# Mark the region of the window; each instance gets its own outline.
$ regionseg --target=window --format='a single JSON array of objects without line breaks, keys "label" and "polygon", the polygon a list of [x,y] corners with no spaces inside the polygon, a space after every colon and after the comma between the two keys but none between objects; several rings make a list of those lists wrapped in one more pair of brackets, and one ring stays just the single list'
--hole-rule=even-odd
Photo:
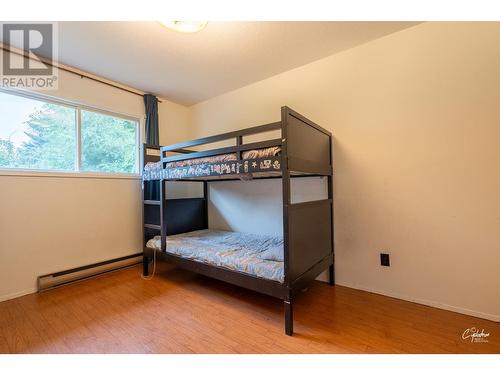
[{"label": "window", "polygon": [[76,160],[75,156],[76,142],[76,109],[68,107],[0,92],[0,167],[7,168],[53,170],[69,171],[74,170]]},{"label": "window", "polygon": [[138,166],[138,120],[109,114],[83,107],[2,91],[0,91],[0,168],[52,171],[64,171],[137,174]]},{"label": "window", "polygon": [[137,147],[136,142],[137,123],[133,121],[120,118],[86,110],[81,110],[81,170],[86,171],[105,172],[132,173],[136,172]]}]

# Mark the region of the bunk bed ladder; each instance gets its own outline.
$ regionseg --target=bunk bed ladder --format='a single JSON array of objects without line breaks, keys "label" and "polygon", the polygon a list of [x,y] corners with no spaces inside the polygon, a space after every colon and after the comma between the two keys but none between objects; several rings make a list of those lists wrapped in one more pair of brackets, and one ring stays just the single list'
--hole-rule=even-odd
[{"label": "bunk bed ladder", "polygon": [[[144,181],[143,185],[143,245],[145,250],[149,236],[145,233],[161,233],[161,219],[159,223],[153,219],[157,216],[161,218],[161,200],[151,192],[154,190],[153,184],[159,182],[161,187],[161,181]],[[147,253],[144,251],[143,258],[143,275],[146,276],[149,274],[149,263],[150,259]]]},{"label": "bunk bed ladder", "polygon": [[[161,181],[151,179],[151,180],[142,180],[142,211],[143,225],[142,230],[143,252],[143,275],[146,276],[149,274],[149,264],[151,251],[146,248],[146,244],[149,239],[161,232],[161,222],[159,219],[161,216],[161,201],[158,195],[159,190],[158,187],[161,186]],[[155,163],[160,161],[160,146],[151,144],[143,144],[142,149],[142,157],[141,159],[142,171],[147,163]]]}]

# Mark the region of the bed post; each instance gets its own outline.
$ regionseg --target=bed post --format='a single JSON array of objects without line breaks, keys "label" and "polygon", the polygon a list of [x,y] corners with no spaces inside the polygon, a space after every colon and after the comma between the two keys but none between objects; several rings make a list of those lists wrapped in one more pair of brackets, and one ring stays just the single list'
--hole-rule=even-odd
[{"label": "bed post", "polygon": [[329,285],[335,285],[335,273],[334,266],[335,262],[334,239],[334,199],[333,180],[334,176],[333,171],[333,137],[334,136],[330,135],[330,164],[332,168],[332,173],[328,177],[328,197],[331,201],[330,213],[331,221],[331,245],[332,259],[332,263],[329,267]]},{"label": "bed post", "polygon": [[284,280],[287,290],[284,300],[285,329],[285,333],[291,336],[293,333],[293,314],[291,292],[292,291],[291,280],[289,276],[289,218],[289,205],[291,204],[290,189],[290,172],[288,168],[287,139],[288,107],[281,107],[281,117],[282,161],[281,165],[282,177],[283,216],[283,236],[284,258]]},{"label": "bed post", "polygon": [[143,258],[143,276],[148,276],[149,274],[149,259],[144,253]]},{"label": "bed post", "polygon": [[160,181],[160,224],[161,246],[161,251],[164,252],[166,251],[166,238],[167,234],[166,215],[166,180],[162,179]]},{"label": "bed post", "polygon": [[291,336],[293,335],[293,310],[292,299],[290,295],[285,298],[284,303],[285,326],[285,331],[286,335]]},{"label": "bed post", "polygon": [[204,228],[207,229],[208,229],[208,199],[209,201],[208,192],[208,183],[205,179],[205,181],[203,181],[203,185],[204,203]]}]

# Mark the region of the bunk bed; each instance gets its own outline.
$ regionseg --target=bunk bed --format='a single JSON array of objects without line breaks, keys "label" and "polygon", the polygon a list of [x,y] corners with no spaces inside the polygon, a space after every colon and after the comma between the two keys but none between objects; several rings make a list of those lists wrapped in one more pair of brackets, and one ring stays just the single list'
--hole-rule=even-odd
[{"label": "bunk bed", "polygon": [[[334,285],[333,181],[332,154],[332,134],[288,107],[281,107],[281,121],[163,147],[144,144],[143,150],[143,228],[144,240],[143,273],[148,276],[152,259],[169,262],[185,269],[281,299],[284,303],[286,335],[293,335],[293,301],[296,295],[325,270],[329,270],[329,284]],[[273,236],[212,230],[208,226],[208,184],[212,181],[261,179],[278,178],[282,180],[283,218],[283,236]],[[328,185],[328,198],[298,203],[291,203],[291,179],[305,176],[326,176]],[[167,199],[167,184],[170,180],[203,184],[203,196],[199,198]],[[247,137],[262,136],[277,132],[278,137],[248,143],[243,140]],[[231,145],[215,148],[206,148],[211,144],[232,141]]]}]

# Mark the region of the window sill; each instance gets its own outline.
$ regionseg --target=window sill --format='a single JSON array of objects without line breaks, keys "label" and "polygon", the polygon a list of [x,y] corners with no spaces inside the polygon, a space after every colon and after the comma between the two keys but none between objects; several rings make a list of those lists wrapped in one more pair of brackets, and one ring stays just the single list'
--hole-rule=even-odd
[{"label": "window sill", "polygon": [[102,179],[112,179],[135,180],[140,180],[141,176],[138,174],[131,174],[109,173],[85,172],[75,172],[53,171],[28,170],[16,169],[0,169],[0,177],[37,177],[60,178],[79,178]]}]

